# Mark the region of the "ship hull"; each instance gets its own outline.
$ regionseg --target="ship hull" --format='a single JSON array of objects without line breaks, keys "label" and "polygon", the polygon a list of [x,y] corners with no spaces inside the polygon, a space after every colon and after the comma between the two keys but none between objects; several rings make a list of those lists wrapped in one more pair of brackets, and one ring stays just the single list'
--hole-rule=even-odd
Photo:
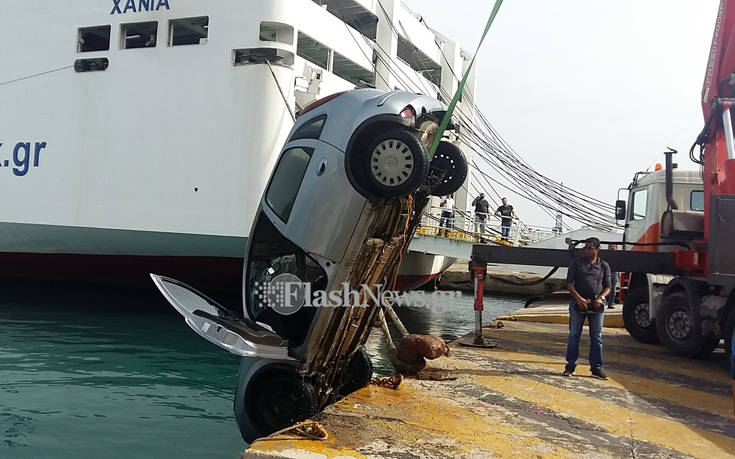
[{"label": "ship hull", "polygon": [[[50,225],[3,223],[0,227],[0,276],[8,278],[38,278],[107,283],[150,284],[149,274],[154,273],[173,277],[203,290],[235,293],[241,290],[243,260],[247,239],[233,236],[175,233]],[[439,255],[409,252],[403,256],[395,289],[406,291],[420,287],[434,279],[456,260]]]}]

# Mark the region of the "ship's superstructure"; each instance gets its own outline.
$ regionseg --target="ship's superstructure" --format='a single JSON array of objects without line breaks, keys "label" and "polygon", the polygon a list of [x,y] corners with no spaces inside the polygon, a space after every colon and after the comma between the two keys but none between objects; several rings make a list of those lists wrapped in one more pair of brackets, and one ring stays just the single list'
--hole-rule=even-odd
[{"label": "ship's superstructure", "polygon": [[[180,270],[198,260],[197,272],[206,264],[224,261],[237,272],[252,218],[279,149],[292,124],[292,116],[314,99],[357,86],[373,86],[383,89],[401,88],[441,97],[454,92],[468,57],[453,41],[433,31],[397,0],[216,0],[72,0],[58,2],[30,1],[4,4],[0,42],[4,64],[0,68],[0,194],[0,253],[4,273],[43,272],[71,276],[87,272],[94,277],[132,273],[138,266],[153,269],[172,265],[174,274],[190,280]],[[457,207],[466,206],[466,195],[457,195]]]}]

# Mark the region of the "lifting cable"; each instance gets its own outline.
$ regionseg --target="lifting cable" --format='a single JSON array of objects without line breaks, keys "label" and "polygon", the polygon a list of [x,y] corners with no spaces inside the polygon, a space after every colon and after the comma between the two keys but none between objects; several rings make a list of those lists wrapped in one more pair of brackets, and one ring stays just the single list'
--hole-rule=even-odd
[{"label": "lifting cable", "polygon": [[430,161],[433,157],[442,138],[444,132],[448,125],[455,107],[458,102],[468,78],[472,67],[482,44],[498,12],[503,0],[497,0],[494,6],[474,55],[468,65],[462,80],[459,84],[454,96],[443,118],[428,155]]}]

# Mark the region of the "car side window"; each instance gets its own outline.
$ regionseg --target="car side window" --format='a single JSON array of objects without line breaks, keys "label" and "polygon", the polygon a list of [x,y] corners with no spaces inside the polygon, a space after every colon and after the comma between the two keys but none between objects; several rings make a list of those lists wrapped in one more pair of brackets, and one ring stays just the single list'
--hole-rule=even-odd
[{"label": "car side window", "polygon": [[268,206],[278,215],[280,219],[287,223],[310,159],[313,152],[313,148],[301,147],[296,147],[286,150],[283,154],[275,170],[267,191],[265,199]]},{"label": "car side window", "polygon": [[631,213],[630,220],[641,220],[645,219],[646,215],[647,201],[647,188],[642,188],[644,189],[637,190],[632,193]]},{"label": "car side window", "polygon": [[691,192],[690,197],[690,209],[694,211],[704,211],[704,194],[703,190],[696,190]]},{"label": "car side window", "polygon": [[297,129],[289,140],[290,141],[301,139],[319,139],[328,115],[324,114],[317,117],[307,122]]}]

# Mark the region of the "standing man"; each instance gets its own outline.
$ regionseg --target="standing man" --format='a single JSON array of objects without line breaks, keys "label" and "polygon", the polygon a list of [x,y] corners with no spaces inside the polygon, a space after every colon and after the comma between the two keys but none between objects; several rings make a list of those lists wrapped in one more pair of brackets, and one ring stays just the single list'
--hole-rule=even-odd
[{"label": "standing man", "polygon": [[605,299],[610,292],[610,269],[608,263],[598,257],[600,242],[598,238],[592,237],[585,240],[584,252],[583,256],[575,257],[570,263],[566,279],[567,287],[573,298],[569,307],[569,335],[566,356],[566,365],[563,375],[570,376],[574,374],[579,353],[579,344],[584,322],[586,317],[589,323],[590,342],[590,351],[589,358],[591,375],[600,379],[608,379],[603,367],[602,354],[602,333]]},{"label": "standing man", "polygon": [[516,217],[512,205],[507,205],[507,198],[502,198],[502,206],[498,207],[494,215],[501,217],[501,234],[503,240],[507,241],[510,233],[510,229],[512,224],[512,219]]},{"label": "standing man", "polygon": [[[449,236],[449,229],[452,223],[452,219],[454,214],[454,208],[453,210],[454,201],[450,194],[444,197],[440,204],[441,212],[440,227],[445,227],[444,236]],[[439,230],[440,236],[441,236],[442,230]]]},{"label": "standing man", "polygon": [[475,212],[474,229],[476,233],[484,234],[485,230],[485,222],[489,212],[489,204],[485,197],[484,193],[480,193],[478,197],[473,200],[472,204],[475,208]]},{"label": "standing man", "polygon": [[[613,309],[613,305],[615,300],[616,292],[616,288],[618,280],[619,274],[618,272],[611,272],[611,279],[610,292],[608,296],[606,301],[608,309]],[[612,243],[608,245],[608,250],[617,250],[617,244]]]}]

